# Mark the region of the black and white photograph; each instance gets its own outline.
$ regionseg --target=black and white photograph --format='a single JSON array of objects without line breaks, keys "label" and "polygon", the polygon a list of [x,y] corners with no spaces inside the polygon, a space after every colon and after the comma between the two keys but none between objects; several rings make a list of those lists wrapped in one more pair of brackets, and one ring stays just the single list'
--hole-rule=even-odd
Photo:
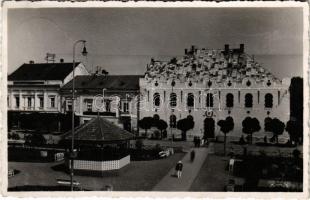
[{"label": "black and white photograph", "polygon": [[106,6],[83,3],[64,4],[55,2],[55,6],[42,4],[20,4],[15,2],[16,7],[4,4],[4,76],[7,80],[2,88],[5,132],[1,131],[6,151],[4,160],[7,164],[5,187],[6,193],[65,191],[105,192],[116,193],[120,191],[143,192],[187,192],[191,193],[212,192],[228,194],[254,192],[265,194],[272,192],[283,196],[308,194],[308,57],[308,5],[302,2],[271,4],[263,3],[217,4],[199,3],[176,4],[162,3],[159,7],[154,4],[132,4],[120,3],[116,6]]}]

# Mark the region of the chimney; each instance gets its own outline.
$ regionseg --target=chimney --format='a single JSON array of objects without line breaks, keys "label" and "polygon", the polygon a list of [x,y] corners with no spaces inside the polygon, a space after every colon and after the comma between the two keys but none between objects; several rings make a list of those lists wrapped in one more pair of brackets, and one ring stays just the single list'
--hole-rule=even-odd
[{"label": "chimney", "polygon": [[60,63],[64,63],[64,59],[62,57],[60,60]]},{"label": "chimney", "polygon": [[195,45],[192,45],[191,48],[191,52],[194,53],[195,49]]},{"label": "chimney", "polygon": [[228,53],[229,51],[229,44],[225,44],[225,53]]},{"label": "chimney", "polygon": [[35,61],[31,60],[30,59],[29,64],[34,64],[34,62]]},{"label": "chimney", "polygon": [[244,53],[244,44],[240,44],[240,52],[243,53]]}]

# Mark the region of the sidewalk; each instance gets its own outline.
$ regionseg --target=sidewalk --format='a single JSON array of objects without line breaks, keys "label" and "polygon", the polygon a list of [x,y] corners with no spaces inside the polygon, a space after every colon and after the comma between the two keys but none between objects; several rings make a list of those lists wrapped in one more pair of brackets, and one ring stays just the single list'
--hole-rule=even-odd
[{"label": "sidewalk", "polygon": [[[175,174],[175,165],[168,173],[153,189],[153,191],[189,191],[190,188],[192,184],[200,170],[200,169],[206,158],[208,153],[208,148],[202,147],[200,148],[194,148],[190,149],[188,153],[184,156],[182,160],[183,166],[182,177],[178,179],[174,176]],[[194,149],[196,153],[195,155],[195,159],[192,163],[190,160],[190,152]]]}]

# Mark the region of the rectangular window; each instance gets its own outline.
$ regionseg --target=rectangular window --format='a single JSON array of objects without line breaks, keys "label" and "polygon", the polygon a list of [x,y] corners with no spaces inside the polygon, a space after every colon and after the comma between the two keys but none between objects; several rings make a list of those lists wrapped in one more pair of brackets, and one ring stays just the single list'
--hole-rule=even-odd
[{"label": "rectangular window", "polygon": [[149,95],[150,95],[148,90],[147,93],[147,100],[149,103]]},{"label": "rectangular window", "polygon": [[44,107],[44,100],[43,96],[40,96],[39,99],[39,107],[42,108]]},{"label": "rectangular window", "polygon": [[93,101],[92,99],[87,99],[85,100],[86,104],[86,108],[88,112],[91,112],[92,111],[92,107]]},{"label": "rectangular window", "polygon": [[55,97],[50,97],[50,106],[51,108],[55,108]]},{"label": "rectangular window", "polygon": [[19,96],[15,96],[15,102],[16,108],[19,108],[20,106],[20,100]]},{"label": "rectangular window", "polygon": [[28,101],[27,107],[30,108],[31,108],[32,102],[32,98],[31,97],[27,97],[27,103]]},{"label": "rectangular window", "polygon": [[166,95],[166,91],[164,91],[164,97],[163,101],[165,102]]},{"label": "rectangular window", "polygon": [[129,103],[128,102],[124,102],[123,108],[123,112],[129,112]]},{"label": "rectangular window", "polygon": [[68,111],[72,111],[72,100],[67,100],[66,104],[67,102],[67,109]]},{"label": "rectangular window", "polygon": [[183,97],[183,92],[181,91],[180,99],[182,103]]}]

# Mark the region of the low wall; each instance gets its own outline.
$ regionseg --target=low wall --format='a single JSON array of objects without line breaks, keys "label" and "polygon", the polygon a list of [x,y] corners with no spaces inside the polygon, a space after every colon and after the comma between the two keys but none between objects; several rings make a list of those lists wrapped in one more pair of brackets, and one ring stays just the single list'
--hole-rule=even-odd
[{"label": "low wall", "polygon": [[[121,168],[125,166],[130,163],[130,155],[126,156],[119,160],[101,161],[82,160],[74,160],[74,169],[76,170],[80,170],[99,171],[103,171],[116,170]],[[70,164],[71,161],[69,159],[69,169],[71,165]]]}]

